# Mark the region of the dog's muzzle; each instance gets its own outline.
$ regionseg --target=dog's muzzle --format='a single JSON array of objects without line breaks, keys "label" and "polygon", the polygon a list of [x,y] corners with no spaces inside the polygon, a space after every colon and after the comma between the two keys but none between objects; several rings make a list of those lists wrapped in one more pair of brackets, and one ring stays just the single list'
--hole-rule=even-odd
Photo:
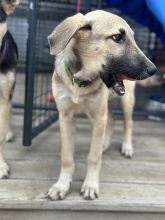
[{"label": "dog's muzzle", "polygon": [[[123,96],[125,93],[125,89],[124,82],[122,81],[127,80],[133,81],[138,80],[143,80],[148,78],[154,75],[158,71],[155,65],[150,61],[146,68],[145,67],[145,72],[143,69],[139,75],[138,71],[138,67],[137,69],[133,68],[128,69],[128,72],[124,69],[119,68],[109,68],[109,72],[107,67],[103,67],[105,71],[101,72],[100,75],[101,78],[105,84],[109,89],[113,89],[119,96]],[[115,69],[115,73],[114,70],[114,69]]]}]

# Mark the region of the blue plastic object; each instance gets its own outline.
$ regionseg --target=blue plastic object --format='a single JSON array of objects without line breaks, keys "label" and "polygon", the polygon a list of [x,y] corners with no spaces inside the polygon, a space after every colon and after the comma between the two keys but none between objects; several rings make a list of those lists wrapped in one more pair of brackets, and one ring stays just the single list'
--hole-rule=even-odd
[{"label": "blue plastic object", "polygon": [[148,7],[155,16],[159,21],[162,25],[165,33],[165,0],[146,0],[147,5]]}]

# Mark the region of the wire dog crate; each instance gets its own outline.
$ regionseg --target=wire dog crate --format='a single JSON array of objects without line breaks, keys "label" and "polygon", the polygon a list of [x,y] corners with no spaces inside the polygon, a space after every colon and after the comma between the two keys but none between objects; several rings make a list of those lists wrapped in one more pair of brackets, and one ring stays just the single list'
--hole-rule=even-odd
[{"label": "wire dog crate", "polygon": [[[9,19],[9,28],[15,38],[18,45],[20,57],[20,67],[26,67],[25,104],[24,122],[23,143],[24,146],[30,146],[32,142],[32,139],[58,119],[58,114],[55,103],[49,100],[49,95],[51,91],[51,81],[54,65],[54,58],[49,55],[49,48],[47,40],[47,36],[50,34],[57,24],[67,17],[73,15],[78,11],[77,2],[76,0],[31,0],[27,1],[23,0],[22,1],[16,14]],[[151,58],[153,58],[153,53],[155,48],[156,36],[155,34],[150,32],[146,27],[144,27],[127,17],[124,17],[135,31],[136,35],[136,40],[141,49]],[[121,15],[120,11],[109,7],[105,1],[101,0],[98,1],[94,0],[81,0],[81,12],[84,13],[97,8],[101,8]],[[17,35],[18,27],[20,29],[21,35]],[[147,94],[144,100],[146,101],[148,93]]]}]

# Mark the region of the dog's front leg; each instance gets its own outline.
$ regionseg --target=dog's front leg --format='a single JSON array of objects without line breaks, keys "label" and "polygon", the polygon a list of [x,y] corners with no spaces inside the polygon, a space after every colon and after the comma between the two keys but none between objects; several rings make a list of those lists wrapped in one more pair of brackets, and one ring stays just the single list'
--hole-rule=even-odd
[{"label": "dog's front leg", "polygon": [[7,132],[8,126],[8,122],[10,118],[10,109],[11,107],[9,102],[7,101],[9,100],[0,100],[0,178],[7,178],[9,174],[9,168],[4,159],[3,154],[3,150],[5,139]]},{"label": "dog's front leg", "polygon": [[53,200],[62,199],[65,197],[70,188],[70,185],[72,181],[72,177],[74,170],[74,142],[75,124],[75,120],[73,115],[62,113],[60,113],[59,116],[60,127],[61,141],[62,148],[61,151],[61,170],[60,175],[58,180],[50,189],[48,193],[48,197]]},{"label": "dog's front leg", "polygon": [[101,160],[103,148],[105,133],[106,126],[107,122],[107,112],[104,113],[100,115],[98,115],[92,120],[93,122],[93,126],[92,141],[90,151],[88,157],[88,167],[86,177],[81,189],[81,193],[85,199],[94,199],[98,197],[99,195],[99,176],[101,165]]}]

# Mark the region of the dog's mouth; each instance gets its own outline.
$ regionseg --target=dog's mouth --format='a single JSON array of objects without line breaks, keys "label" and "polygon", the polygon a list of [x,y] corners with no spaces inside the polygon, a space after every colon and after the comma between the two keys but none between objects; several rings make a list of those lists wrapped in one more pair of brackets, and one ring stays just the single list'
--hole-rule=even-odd
[{"label": "dog's mouth", "polygon": [[125,86],[123,81],[126,80],[134,81],[135,79],[132,78],[127,76],[124,74],[113,74],[115,75],[107,74],[100,74],[100,76],[103,81],[108,88],[113,90],[117,95],[122,96],[125,94]]},{"label": "dog's mouth", "polygon": [[125,93],[125,86],[123,81],[126,80],[134,81],[135,80],[122,74],[117,74],[115,75],[114,75],[113,79],[114,81],[111,88],[120,96],[123,96]]},{"label": "dog's mouth", "polygon": [[136,73],[133,77],[131,76],[130,75],[129,70],[127,73],[126,71],[121,69],[121,70],[117,68],[109,68],[109,66],[103,66],[103,70],[104,71],[100,72],[100,76],[102,80],[107,87],[109,89],[113,90],[117,95],[122,96],[125,94],[125,89],[124,80],[135,81],[137,79],[137,75],[140,75]]}]

